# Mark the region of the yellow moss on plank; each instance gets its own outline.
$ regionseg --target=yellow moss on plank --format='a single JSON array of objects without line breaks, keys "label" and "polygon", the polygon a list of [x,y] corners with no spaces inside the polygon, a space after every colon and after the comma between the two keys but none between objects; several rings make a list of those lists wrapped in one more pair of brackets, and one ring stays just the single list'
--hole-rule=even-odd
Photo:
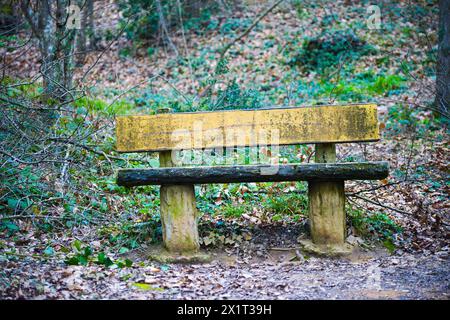
[{"label": "yellow moss on plank", "polygon": [[373,104],[360,104],[358,105],[303,107],[281,108],[251,110],[240,110],[209,112],[164,114],[137,116],[119,116],[116,120],[117,148],[118,152],[135,152],[192,149],[241,146],[250,146],[270,144],[286,145],[293,144],[374,141],[379,140],[379,135],[377,115],[377,106]]}]

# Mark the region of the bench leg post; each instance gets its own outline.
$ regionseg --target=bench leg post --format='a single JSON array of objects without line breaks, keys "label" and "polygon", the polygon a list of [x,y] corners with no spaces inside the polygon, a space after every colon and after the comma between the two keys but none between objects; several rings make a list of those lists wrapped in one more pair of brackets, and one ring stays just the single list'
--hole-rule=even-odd
[{"label": "bench leg post", "polygon": [[313,182],[309,183],[309,214],[312,240],[314,244],[325,244],[336,245],[343,244],[345,240],[345,204],[344,181],[337,182]]},{"label": "bench leg post", "polygon": [[[309,206],[309,216],[310,220],[312,243],[319,245],[340,245],[344,244],[346,223],[345,212],[345,204],[344,181],[328,182],[315,182],[311,181],[308,186]],[[336,149],[335,144],[316,144],[316,151],[315,162],[324,163],[328,162],[332,163],[336,162]]]},{"label": "bench leg post", "polygon": [[[195,200],[194,185],[162,185],[160,189],[160,211],[162,224],[163,242],[165,248],[170,252],[196,252],[199,248],[199,240],[197,222],[198,217]],[[174,166],[171,157],[171,151],[164,151],[159,153],[160,167],[170,167]]]}]

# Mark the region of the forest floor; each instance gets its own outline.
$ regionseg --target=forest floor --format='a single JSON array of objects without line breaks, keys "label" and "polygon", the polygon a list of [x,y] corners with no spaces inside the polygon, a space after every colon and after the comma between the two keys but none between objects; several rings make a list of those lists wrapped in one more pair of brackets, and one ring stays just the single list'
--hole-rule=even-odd
[{"label": "forest floor", "polygon": [[0,298],[25,299],[229,299],[449,299],[450,265],[448,253],[442,253],[437,255],[409,254],[390,256],[383,249],[368,252],[361,252],[346,258],[334,259],[311,257],[302,261],[290,261],[296,256],[295,251],[270,251],[269,258],[261,258],[244,261],[237,256],[226,254],[222,251],[217,252],[212,263],[187,265],[181,264],[150,264],[122,269],[111,269],[94,266],[68,266],[60,262],[44,262],[27,258],[20,261],[0,261],[2,279],[8,279],[9,285],[0,291]]},{"label": "forest floor", "polygon": [[[20,236],[3,229],[0,241],[0,299],[317,299],[448,299],[450,294],[449,197],[448,172],[449,155],[447,129],[428,125],[431,111],[414,108],[432,100],[429,88],[433,79],[426,75],[426,66],[419,63],[427,58],[424,32],[411,33],[412,22],[395,21],[390,32],[370,33],[371,39],[379,49],[379,55],[357,60],[347,74],[355,74],[369,70],[387,77],[399,73],[399,60],[405,59],[415,67],[412,78],[406,81],[406,89],[373,95],[378,104],[382,135],[381,141],[369,144],[344,144],[338,146],[338,159],[389,160],[391,170],[389,178],[379,182],[347,182],[346,186],[349,202],[356,208],[372,215],[382,212],[388,221],[363,220],[372,226],[369,236],[394,222],[401,227],[402,233],[388,234],[387,244],[372,238],[361,240],[363,247],[347,258],[317,258],[296,250],[298,237],[307,237],[305,212],[277,220],[278,214],[255,205],[245,207],[245,213],[229,217],[220,208],[227,200],[230,207],[239,207],[252,197],[251,192],[272,193],[272,187],[261,186],[261,190],[239,189],[233,193],[225,187],[204,191],[215,195],[206,199],[217,211],[202,209],[203,216],[200,223],[202,248],[211,254],[213,261],[205,264],[164,264],[147,261],[145,240],[136,248],[127,245],[111,244],[108,236],[129,232],[128,223],[150,223],[152,216],[142,216],[141,207],[155,199],[156,192],[138,198],[137,191],[132,195],[113,188],[114,172],[120,165],[104,159],[81,169],[87,172],[92,168],[97,179],[73,174],[76,201],[71,214],[81,216],[82,205],[90,208],[94,201],[106,200],[105,211],[92,217],[92,224],[76,223],[70,230],[57,225],[67,211],[66,204],[58,203],[47,208],[48,216],[56,222],[52,233],[36,229],[33,220],[21,220],[11,227],[20,228]],[[179,31],[171,37],[181,53],[190,58],[178,65],[172,53],[161,47],[149,57],[145,49],[138,48],[133,56],[119,54],[128,40],[122,37],[100,54],[95,52],[88,55],[86,66],[75,75],[79,80],[86,70],[95,65],[90,75],[81,84],[91,97],[99,96],[110,102],[119,94],[138,106],[137,113],[151,100],[153,104],[167,106],[167,101],[159,100],[163,96],[175,97],[178,102],[190,95],[199,96],[204,93],[208,77],[217,65],[217,54],[210,49],[226,42],[230,37],[216,31],[209,31],[202,35],[186,31],[186,36]],[[288,6],[269,14],[245,40],[238,42],[230,52],[229,71],[221,80],[224,84],[233,76],[244,89],[256,83],[266,95],[264,103],[297,105],[319,100],[327,103],[346,102],[345,90],[353,93],[360,80],[351,78],[341,87],[339,75],[329,81],[338,87],[316,97],[317,85],[314,73],[301,74],[285,63],[285,53],[299,45],[296,40],[315,33],[323,20],[333,12],[341,22],[351,24],[359,18],[352,10],[349,14],[339,0],[321,8],[314,7],[314,14],[306,14],[307,9],[294,10]],[[97,253],[105,251],[113,261],[131,259],[132,266],[123,267],[98,265],[90,253],[87,266],[66,265],[67,257],[87,249]],[[10,64],[16,75],[28,77],[36,73],[39,65],[37,51],[31,51]],[[118,13],[112,2],[105,1],[106,13],[97,18],[99,32],[117,29]],[[255,9],[237,13],[230,22],[251,20],[265,5],[256,5]],[[281,197],[301,190],[289,184],[274,184],[275,194]],[[358,231],[354,225],[348,225],[348,236],[360,243]],[[224,223],[226,231],[216,234],[215,227]],[[348,99],[352,102],[368,97],[363,95]],[[390,63],[381,58],[385,55],[394,57]],[[154,79],[148,87],[149,79],[158,74],[164,75]],[[290,84],[299,81],[298,92]],[[114,135],[111,125],[106,137]],[[226,23],[222,17],[218,24],[223,27]],[[309,91],[301,91],[306,82]],[[399,101],[408,107],[400,109]],[[433,38],[432,31],[424,30]],[[261,201],[258,197],[251,205]],[[283,198],[284,206],[290,202]],[[118,252],[126,246],[125,253]]]},{"label": "forest floor", "polygon": [[[399,249],[393,254],[381,245],[357,246],[350,256],[336,258],[314,257],[298,249],[296,244],[298,237],[307,237],[301,225],[273,226],[260,227],[253,231],[253,239],[228,247],[201,249],[211,257],[210,262],[201,264],[174,264],[148,261],[148,249],[146,245],[118,256],[133,260],[133,265],[125,268],[107,267],[93,263],[87,266],[69,266],[57,257],[18,255],[0,258],[0,298],[7,299],[216,299],[445,299],[449,299],[450,289],[450,254],[448,247],[435,252],[414,250],[409,252]],[[350,235],[354,244],[363,240]],[[26,252],[30,246],[24,245],[22,249]]]}]

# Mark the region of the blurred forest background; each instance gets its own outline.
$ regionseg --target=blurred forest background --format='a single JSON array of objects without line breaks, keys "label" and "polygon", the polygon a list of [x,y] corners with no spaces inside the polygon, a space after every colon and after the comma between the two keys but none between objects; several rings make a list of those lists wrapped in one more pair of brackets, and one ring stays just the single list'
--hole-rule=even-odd
[{"label": "blurred forest background", "polygon": [[[114,172],[119,168],[158,167],[158,154],[118,154],[115,150],[115,115],[152,114],[158,109],[168,107],[176,112],[288,106],[374,102],[378,104],[382,141],[375,143],[338,145],[338,161],[388,160],[392,169],[389,178],[379,182],[362,181],[346,183],[348,234],[367,248],[380,245],[393,254],[408,252],[446,255],[448,251],[449,227],[448,135],[450,90],[450,1],[419,0],[411,1],[286,0],[282,1],[219,0],[96,0],[14,1],[2,0],[0,4],[0,261],[18,261],[25,257],[42,261],[63,261],[70,265],[130,267],[137,262],[125,255],[161,240],[159,213],[159,186],[148,186],[131,189],[117,186]],[[202,215],[200,222],[201,245],[205,248],[221,248],[245,257],[254,254],[265,256],[269,246],[295,245],[296,239],[307,231],[307,183],[248,183],[196,186],[198,207]],[[279,163],[312,161],[314,149],[310,144],[280,148]],[[10,274],[0,274],[0,296],[12,295],[17,285]],[[245,148],[232,155],[238,163],[245,163]],[[38,295],[40,291],[31,285],[21,295]]]}]

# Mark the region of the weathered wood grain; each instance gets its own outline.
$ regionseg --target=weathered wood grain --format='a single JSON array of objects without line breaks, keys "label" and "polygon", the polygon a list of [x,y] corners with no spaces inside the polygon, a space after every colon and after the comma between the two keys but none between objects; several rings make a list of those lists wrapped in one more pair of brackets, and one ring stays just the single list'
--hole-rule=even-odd
[{"label": "weathered wood grain", "polygon": [[[160,190],[160,214],[162,227],[163,243],[166,250],[170,252],[197,252],[199,247],[198,222],[197,224],[198,215],[195,198],[194,184],[184,184],[182,185],[161,185]],[[171,160],[171,151],[161,151],[159,154],[160,167],[168,167],[173,168],[176,164]]]},{"label": "weathered wood grain", "polygon": [[[343,245],[345,240],[345,227],[346,223],[345,212],[345,199],[344,180],[339,181],[310,181],[308,184],[309,213],[311,237],[314,244],[322,245],[324,244]],[[315,149],[315,160],[316,164],[320,164],[335,163],[336,159],[336,148],[335,144],[316,144]]]},{"label": "weathered wood grain", "polygon": [[122,186],[158,185],[169,184],[197,184],[220,183],[249,182],[304,181],[329,181],[352,180],[373,180],[386,178],[389,170],[387,162],[365,162],[363,163],[324,163],[302,164],[286,164],[276,167],[265,165],[250,165],[228,166],[204,167],[183,167],[140,169],[124,169],[118,171],[117,183]]},{"label": "weathered wood grain", "polygon": [[266,145],[287,145],[292,144],[373,141],[379,140],[379,134],[377,116],[377,107],[373,104],[362,104],[358,105],[303,107],[279,108],[251,110],[240,110],[213,112],[162,114],[139,116],[120,116],[116,118],[117,152],[135,152],[192,149],[224,147]]}]

